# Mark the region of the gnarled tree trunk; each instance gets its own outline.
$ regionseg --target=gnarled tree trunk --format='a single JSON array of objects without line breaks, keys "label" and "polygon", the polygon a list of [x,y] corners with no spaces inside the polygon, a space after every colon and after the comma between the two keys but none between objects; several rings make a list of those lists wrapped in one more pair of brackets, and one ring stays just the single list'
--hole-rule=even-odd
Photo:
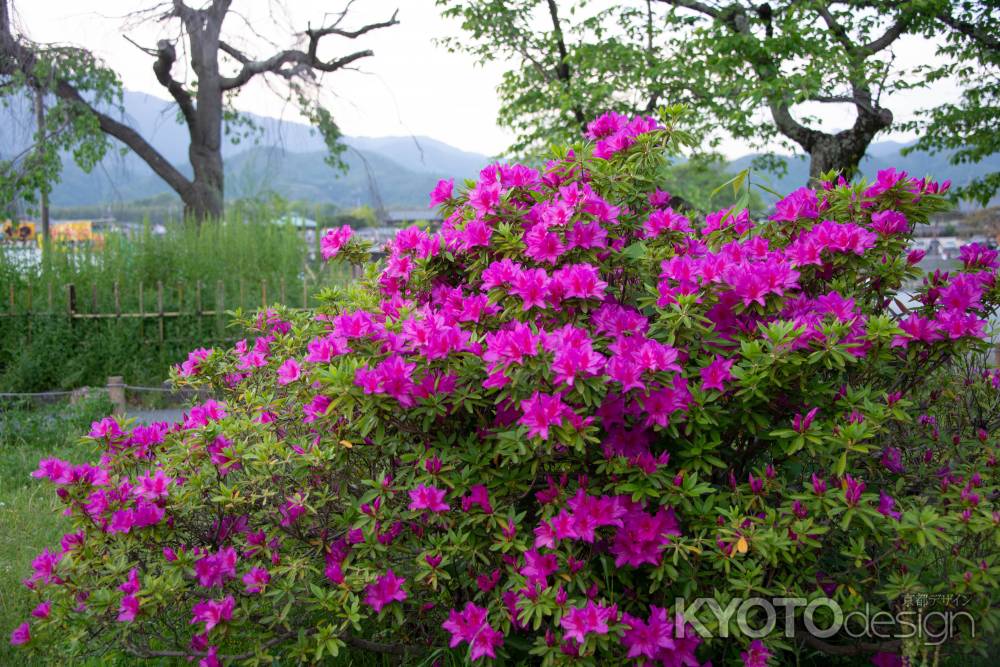
[{"label": "gnarled tree trunk", "polygon": [[175,12],[182,21],[187,32],[190,49],[191,64],[198,81],[197,91],[194,100],[186,89],[175,85],[170,76],[170,68],[173,63],[174,51],[172,44],[162,41],[158,44],[158,64],[162,69],[157,73],[160,82],[168,87],[185,112],[190,137],[189,160],[193,170],[193,178],[189,191],[180,193],[185,206],[185,215],[198,220],[221,217],[224,209],[224,167],[222,157],[223,91],[219,65],[220,36],[223,22],[230,4],[229,0],[217,0],[204,10],[193,10],[180,3],[175,3]]}]

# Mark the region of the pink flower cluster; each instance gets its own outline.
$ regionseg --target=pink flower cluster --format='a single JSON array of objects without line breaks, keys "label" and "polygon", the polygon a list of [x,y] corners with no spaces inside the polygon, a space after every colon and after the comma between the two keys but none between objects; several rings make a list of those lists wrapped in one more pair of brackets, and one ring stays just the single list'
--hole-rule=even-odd
[{"label": "pink flower cluster", "polygon": [[687,626],[682,634],[677,631],[676,619],[671,616],[667,609],[652,605],[649,609],[649,616],[645,620],[627,613],[623,615],[622,622],[627,628],[622,638],[622,644],[628,648],[627,657],[647,659],[665,665],[701,665],[695,655],[695,650],[702,641],[692,627]]},{"label": "pink flower cluster", "polygon": [[492,627],[487,621],[487,610],[469,601],[461,612],[453,609],[449,612],[449,617],[441,626],[451,634],[450,647],[454,648],[464,642],[470,644],[470,658],[473,662],[483,657],[496,658],[496,648],[503,644],[503,635]]},{"label": "pink flower cluster", "polygon": [[182,377],[191,377],[198,374],[204,361],[213,353],[213,349],[199,348],[188,354],[188,358],[177,367],[178,374]]},{"label": "pink flower cluster", "polygon": [[340,251],[347,243],[353,235],[353,229],[348,225],[344,225],[338,228],[332,228],[327,230],[321,239],[320,246],[322,256],[325,260],[329,260],[337,256]]},{"label": "pink flower cluster", "polygon": [[594,151],[594,158],[608,159],[617,153],[627,149],[634,144],[638,136],[655,130],[660,127],[657,121],[651,117],[639,117],[631,119],[627,116],[613,112],[608,112],[589,124],[587,128],[587,137],[596,140]]},{"label": "pink flower cluster", "polygon": [[405,579],[395,575],[391,568],[366,588],[366,594],[365,603],[372,607],[376,612],[381,612],[384,607],[395,601],[401,602],[407,599],[408,595],[403,586]]}]

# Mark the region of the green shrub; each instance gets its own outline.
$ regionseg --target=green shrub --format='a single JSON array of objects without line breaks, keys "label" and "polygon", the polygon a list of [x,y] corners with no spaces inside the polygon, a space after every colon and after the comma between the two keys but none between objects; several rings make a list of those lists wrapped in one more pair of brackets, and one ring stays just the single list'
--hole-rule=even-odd
[{"label": "green shrub", "polygon": [[[945,205],[938,184],[886,170],[873,182],[800,190],[782,200],[768,221],[730,210],[692,221],[666,207],[654,177],[678,137],[654,121],[609,115],[594,121],[589,142],[561,152],[540,172],[517,166],[491,166],[458,197],[442,182],[432,195],[449,216],[439,235],[409,228],[396,238],[383,270],[361,285],[329,292],[315,312],[268,311],[242,319],[250,337],[229,349],[195,351],[177,372],[178,383],[212,386],[219,398],[193,407],[180,426],[129,428],[110,419],[94,424],[89,436],[103,456],[97,466],[43,460],[36,474],[52,481],[72,518],[73,530],[26,573],[41,606],[11,637],[30,649],[64,656],[118,650],[145,657],[184,656],[203,663],[320,662],[348,647],[413,661],[498,659],[513,664],[685,664],[807,660],[826,653],[892,664],[891,654],[932,662],[950,654],[991,650],[998,627],[997,372],[976,363],[999,298],[996,251],[967,247],[960,271],[927,277],[912,310],[901,314],[892,297],[920,272],[906,250],[912,229]],[[915,639],[825,637],[808,631],[812,602],[824,610],[914,612],[922,594],[958,596],[977,626],[974,638],[963,624],[942,650]],[[756,606],[750,622],[674,614],[703,597],[725,609],[748,598],[800,598],[761,640],[752,635],[767,620]],[[337,229],[323,241],[323,254],[357,261],[364,250]]]}]

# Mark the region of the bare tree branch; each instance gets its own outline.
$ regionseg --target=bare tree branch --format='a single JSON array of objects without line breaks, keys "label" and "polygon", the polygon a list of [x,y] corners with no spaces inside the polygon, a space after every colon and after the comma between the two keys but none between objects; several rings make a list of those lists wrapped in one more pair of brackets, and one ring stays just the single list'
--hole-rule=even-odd
[{"label": "bare tree branch", "polygon": [[817,3],[816,10],[827,25],[830,31],[845,49],[849,53],[854,53],[858,47],[851,39],[847,31],[835,18],[829,10],[828,6],[822,3]]},{"label": "bare tree branch", "polygon": [[849,96],[848,95],[832,96],[816,95],[809,97],[809,100],[822,103],[840,103],[853,104],[860,107],[873,114],[878,113],[871,102],[870,97],[867,100],[863,95]]},{"label": "bare tree branch", "polygon": [[909,24],[910,20],[909,16],[903,15],[896,20],[886,31],[882,36],[863,46],[862,50],[867,56],[878,52],[886,48],[901,36],[906,30]]},{"label": "bare tree branch", "polygon": [[835,18],[826,4],[818,3],[816,9],[832,33],[850,55],[861,58],[865,58],[878,52],[888,47],[906,31],[911,18],[905,14],[898,17],[882,36],[866,44],[860,45],[852,41],[847,31]]},{"label": "bare tree branch", "polygon": [[131,149],[150,166],[153,171],[179,194],[191,188],[191,182],[152,146],[133,129],[96,109],[85,100],[74,87],[64,81],[57,81],[55,91],[60,98],[80,104],[97,117],[101,130],[119,140]]},{"label": "bare tree branch", "polygon": [[[359,51],[331,61],[311,61],[308,55],[300,50],[286,50],[272,56],[266,60],[260,61],[252,60],[237,49],[225,42],[219,41],[220,49],[241,63],[243,67],[235,77],[221,77],[222,90],[230,90],[241,87],[255,76],[266,73],[277,74],[287,79],[302,74],[311,69],[327,72],[337,71],[358,60],[373,55],[373,51],[367,50]],[[291,68],[285,67],[292,64]]]},{"label": "bare tree branch", "polygon": [[398,8],[393,14],[389,20],[381,22],[369,24],[362,27],[357,30],[344,30],[337,27],[343,16],[333,25],[318,29],[307,28],[306,33],[310,39],[310,46],[317,44],[322,37],[332,34],[351,39],[355,39],[371,31],[392,26],[398,24]]},{"label": "bare tree branch", "polygon": [[160,40],[157,45],[157,59],[154,63],[153,69],[159,83],[165,87],[177,103],[188,125],[193,128],[197,125],[197,116],[191,95],[180,82],[172,78],[171,73],[173,65],[176,61],[176,51],[174,45],[169,40]]},{"label": "bare tree branch", "polygon": [[368,24],[356,30],[345,30],[337,27],[345,14],[346,9],[332,25],[317,29],[308,28],[305,33],[310,38],[306,50],[290,49],[279,52],[263,60],[253,59],[232,45],[223,41],[219,41],[219,48],[243,66],[235,76],[221,78],[222,90],[231,90],[244,85],[254,77],[260,74],[271,73],[287,78],[304,75],[308,70],[317,70],[323,72],[332,72],[342,69],[360,59],[374,55],[371,50],[361,50],[342,57],[330,60],[321,60],[318,55],[319,44],[323,37],[334,35],[354,39],[374,30],[398,24],[398,10],[395,11],[389,20]]},{"label": "bare tree branch", "polygon": [[944,12],[936,16],[940,21],[957,32],[971,39],[978,44],[986,48],[995,52],[1000,52],[1000,39],[995,35],[991,35],[968,22],[955,19],[950,13]]},{"label": "bare tree branch", "polygon": [[712,18],[716,19],[720,17],[720,11],[702,2],[695,0],[657,0],[676,7],[680,7],[696,11]]}]

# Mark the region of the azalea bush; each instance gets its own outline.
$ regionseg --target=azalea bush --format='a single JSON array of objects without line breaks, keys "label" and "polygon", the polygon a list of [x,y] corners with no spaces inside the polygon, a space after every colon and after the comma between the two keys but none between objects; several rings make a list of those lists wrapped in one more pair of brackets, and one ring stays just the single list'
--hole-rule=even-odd
[{"label": "azalea bush", "polygon": [[[191,408],[182,423],[142,426],[109,419],[96,423],[86,439],[101,455],[90,466],[43,459],[36,474],[55,486],[75,529],[36,559],[26,577],[39,605],[11,638],[26,649],[76,655],[112,651],[200,660],[200,664],[323,661],[345,650],[385,652],[409,662],[504,661],[509,664],[763,664],[830,653],[883,664],[987,650],[998,628],[997,404],[1000,373],[985,366],[989,321],[998,304],[997,251],[970,245],[959,270],[924,277],[908,244],[913,229],[944,208],[944,186],[889,169],[869,183],[828,182],[784,197],[766,220],[734,207],[704,216],[677,212],[657,185],[667,157],[684,137],[663,120],[606,115],[591,123],[586,141],[556,153],[544,169],[494,164],[462,189],[442,181],[431,196],[447,217],[439,233],[406,228],[391,243],[385,263],[354,287],[328,291],[314,312],[275,308],[243,316],[248,335],[231,349],[197,350],[174,372],[177,384],[211,387],[216,398]],[[976,628],[930,648],[920,639],[817,637],[803,630],[800,606],[763,638],[707,615],[702,634],[678,611],[677,600],[791,597],[834,602],[845,612],[915,610],[915,597],[947,593],[975,618]],[[322,240],[325,258],[358,262],[365,249],[343,228]]]}]

